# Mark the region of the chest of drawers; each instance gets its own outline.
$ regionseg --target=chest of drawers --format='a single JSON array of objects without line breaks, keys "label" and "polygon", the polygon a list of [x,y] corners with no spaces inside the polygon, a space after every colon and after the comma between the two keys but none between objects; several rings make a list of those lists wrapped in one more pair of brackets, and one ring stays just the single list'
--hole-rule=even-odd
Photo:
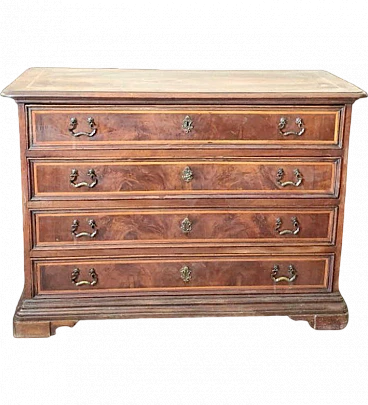
[{"label": "chest of drawers", "polygon": [[366,95],[362,90],[326,72],[318,71],[162,71],[101,69],[31,68],[3,91],[2,95],[14,98],[18,104],[20,121],[25,257],[25,285],[14,319],[14,336],[19,337],[49,337],[60,326],[72,326],[79,320],[94,319],[149,317],[284,315],[296,320],[305,320],[316,329],[342,329],[348,322],[348,311],[338,287],[342,236],[348,145],[352,103]]}]

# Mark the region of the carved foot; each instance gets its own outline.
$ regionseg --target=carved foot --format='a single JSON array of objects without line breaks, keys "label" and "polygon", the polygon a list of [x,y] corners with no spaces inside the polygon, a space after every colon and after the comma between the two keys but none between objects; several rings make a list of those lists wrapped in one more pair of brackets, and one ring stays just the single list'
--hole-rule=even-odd
[{"label": "carved foot", "polygon": [[65,320],[57,321],[20,321],[14,320],[13,327],[14,333],[14,337],[19,338],[40,338],[49,337],[55,334],[58,327],[66,326],[73,327],[78,321]]},{"label": "carved foot", "polygon": [[348,313],[343,314],[331,315],[318,315],[296,316],[288,316],[294,320],[303,320],[308,322],[311,327],[317,330],[340,330],[345,328],[348,322]]}]

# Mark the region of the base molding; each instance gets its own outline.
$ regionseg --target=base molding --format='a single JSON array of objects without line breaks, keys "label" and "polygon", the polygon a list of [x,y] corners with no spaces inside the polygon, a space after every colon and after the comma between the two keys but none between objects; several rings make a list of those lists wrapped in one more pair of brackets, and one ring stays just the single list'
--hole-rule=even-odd
[{"label": "base molding", "polygon": [[312,328],[322,330],[337,330],[342,329],[348,324],[348,311],[345,301],[339,292],[329,293],[283,294],[207,294],[173,295],[107,296],[95,297],[45,296],[28,299],[21,298],[14,317],[14,337],[47,337],[53,335],[58,327],[65,326],[73,327],[79,320],[98,319],[152,318],[185,317],[226,316],[288,316],[294,320],[306,320]]}]

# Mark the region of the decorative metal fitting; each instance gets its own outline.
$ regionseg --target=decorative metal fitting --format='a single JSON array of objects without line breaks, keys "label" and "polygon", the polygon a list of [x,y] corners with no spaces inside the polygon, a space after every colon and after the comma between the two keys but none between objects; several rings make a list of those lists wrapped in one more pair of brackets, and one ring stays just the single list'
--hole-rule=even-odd
[{"label": "decorative metal fitting", "polygon": [[190,233],[192,230],[192,223],[187,216],[181,223],[180,227],[182,232],[186,234]]},{"label": "decorative metal fitting", "polygon": [[90,188],[92,188],[96,186],[98,182],[98,180],[95,172],[94,169],[92,169],[88,170],[87,175],[91,178],[92,182],[90,184],[86,182],[74,183],[77,179],[79,174],[77,169],[72,169],[70,175],[70,183],[73,187],[78,188],[79,188],[83,186]]},{"label": "decorative metal fitting", "polygon": [[282,222],[281,218],[277,218],[275,224],[275,231],[279,233],[279,235],[283,235],[290,234],[296,235],[299,233],[300,229],[299,223],[296,217],[292,217],[291,220],[292,223],[294,227],[294,230],[284,230],[280,231],[281,225],[282,227]]},{"label": "decorative metal fitting", "polygon": [[276,283],[283,281],[292,282],[296,279],[297,275],[297,272],[293,265],[289,265],[288,269],[289,277],[283,276],[277,277],[279,271],[279,267],[278,265],[274,265],[272,270],[271,275],[272,280]]},{"label": "decorative metal fitting", "polygon": [[193,178],[193,173],[190,167],[188,166],[186,166],[182,172],[182,178],[184,181],[189,183]]},{"label": "decorative metal fitting", "polygon": [[282,130],[286,127],[287,123],[287,119],[285,117],[281,117],[278,125],[279,133],[284,136],[294,135],[299,136],[301,136],[305,131],[305,127],[303,126],[303,122],[301,118],[296,118],[295,122],[299,129],[299,131],[297,132],[293,131],[289,131],[285,132]]},{"label": "decorative metal fitting", "polygon": [[87,285],[93,286],[97,284],[98,280],[98,277],[96,273],[94,268],[91,268],[89,271],[92,281],[83,280],[79,281],[78,280],[80,273],[80,272],[79,268],[75,268],[72,273],[71,276],[71,280],[76,286]]},{"label": "decorative metal fitting", "polygon": [[187,266],[185,266],[180,269],[180,271],[182,280],[186,283],[187,283],[191,280],[192,276],[191,275],[192,273],[189,267]]},{"label": "decorative metal fitting", "polygon": [[289,186],[287,185],[292,185],[296,187],[299,187],[301,184],[303,180],[303,178],[300,172],[297,168],[293,170],[293,174],[295,175],[296,179],[296,181],[295,182],[291,181],[282,182],[282,180],[285,174],[283,168],[279,168],[277,172],[276,179],[276,184],[282,187]]},{"label": "decorative metal fitting", "polygon": [[93,117],[89,117],[88,116],[87,121],[91,129],[91,132],[75,132],[73,131],[77,128],[78,122],[77,118],[73,117],[70,120],[69,128],[68,129],[71,135],[75,137],[83,136],[92,137],[96,134],[97,130]]},{"label": "decorative metal fitting", "polygon": [[97,235],[98,231],[97,226],[94,220],[92,219],[91,219],[87,221],[89,226],[92,228],[93,232],[91,233],[85,232],[77,233],[77,231],[79,227],[79,221],[77,220],[73,220],[73,222],[71,226],[71,232],[74,237],[77,238],[85,236],[92,238],[93,238]]},{"label": "decorative metal fitting", "polygon": [[185,133],[188,134],[192,130],[194,129],[193,122],[190,116],[188,114],[184,119],[182,125],[182,127]]}]

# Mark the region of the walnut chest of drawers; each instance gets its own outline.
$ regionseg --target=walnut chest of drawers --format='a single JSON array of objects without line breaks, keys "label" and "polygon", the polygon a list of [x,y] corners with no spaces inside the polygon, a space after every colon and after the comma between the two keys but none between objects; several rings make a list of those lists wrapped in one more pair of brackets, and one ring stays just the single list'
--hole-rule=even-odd
[{"label": "walnut chest of drawers", "polygon": [[18,337],[43,337],[52,335],[58,326],[72,326],[79,320],[92,319],[152,317],[285,315],[295,320],[305,320],[316,329],[342,329],[348,322],[348,311],[338,286],[342,237],[348,142],[352,104],[356,99],[367,96],[362,90],[324,71],[177,71],[97,69],[34,68],[27,71],[1,93],[18,102],[20,123],[25,255],[25,285],[14,319],[14,334]]}]

